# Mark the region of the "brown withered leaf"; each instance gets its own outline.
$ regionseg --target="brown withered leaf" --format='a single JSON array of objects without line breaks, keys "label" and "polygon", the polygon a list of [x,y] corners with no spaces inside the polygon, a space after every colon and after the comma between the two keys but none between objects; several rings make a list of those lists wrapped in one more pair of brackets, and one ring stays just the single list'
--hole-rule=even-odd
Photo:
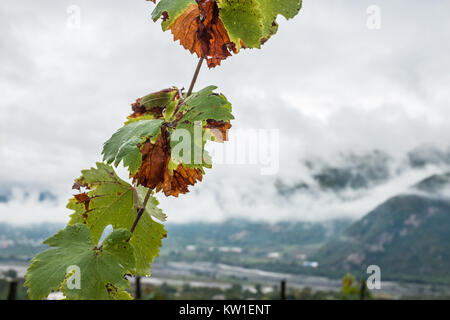
[{"label": "brown withered leaf", "polygon": [[158,185],[156,191],[158,192],[162,190],[166,196],[172,196],[177,197],[181,194],[185,194],[189,192],[188,186],[194,186],[198,181],[201,182],[203,177],[203,173],[201,169],[193,168],[188,168],[181,164],[173,171],[172,175],[169,170],[165,170],[164,174],[164,178],[163,182]]},{"label": "brown withered leaf", "polygon": [[163,191],[166,196],[172,196],[177,197],[181,194],[189,193],[188,186],[193,185],[198,181],[202,181],[202,170],[187,168],[180,164],[171,174],[168,168],[170,157],[170,152],[169,143],[166,134],[162,133],[153,145],[150,141],[145,142],[141,148],[142,160],[142,164],[137,173],[132,177],[134,182],[151,189],[156,188],[156,192]]},{"label": "brown withered leaf", "polygon": [[133,182],[137,182],[141,185],[151,189],[153,189],[164,180],[164,173],[166,170],[168,162],[170,158],[170,149],[166,138],[161,133],[158,137],[155,143],[153,144],[149,141],[144,143],[140,150],[142,155],[142,164],[137,173],[133,177]]},{"label": "brown withered leaf", "polygon": [[198,56],[206,59],[210,68],[213,68],[221,64],[221,61],[231,56],[230,51],[236,52],[235,45],[230,39],[228,34],[219,16],[219,9],[215,1],[205,0],[199,0],[198,5],[192,4],[188,8],[182,15],[178,17],[170,27],[175,41],[180,40],[181,45],[192,53],[196,53]]}]

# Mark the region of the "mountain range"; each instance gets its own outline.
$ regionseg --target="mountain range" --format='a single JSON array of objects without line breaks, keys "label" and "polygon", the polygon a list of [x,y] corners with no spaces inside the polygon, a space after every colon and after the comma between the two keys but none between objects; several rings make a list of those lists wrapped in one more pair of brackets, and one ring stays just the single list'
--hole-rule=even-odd
[{"label": "mountain range", "polygon": [[296,193],[307,192],[315,195],[325,192],[334,193],[344,197],[346,191],[361,191],[368,190],[393,180],[408,171],[418,171],[426,169],[428,167],[434,167],[444,170],[450,170],[450,148],[446,149],[436,147],[428,145],[424,145],[407,152],[403,157],[394,157],[386,152],[378,150],[366,153],[348,153],[342,154],[330,161],[322,158],[303,160],[303,166],[307,172],[307,179],[294,182],[288,183],[279,178],[276,182],[276,187],[278,192],[281,196],[290,197]]},{"label": "mountain range", "polygon": [[439,175],[433,175],[421,181],[412,187],[410,193],[396,196],[389,199],[370,212],[365,216],[351,225],[340,235],[331,240],[314,255],[314,259],[320,262],[320,269],[332,272],[350,272],[363,275],[369,265],[379,265],[386,280],[403,280],[408,281],[450,283],[450,199],[444,192],[450,189],[450,172]]}]

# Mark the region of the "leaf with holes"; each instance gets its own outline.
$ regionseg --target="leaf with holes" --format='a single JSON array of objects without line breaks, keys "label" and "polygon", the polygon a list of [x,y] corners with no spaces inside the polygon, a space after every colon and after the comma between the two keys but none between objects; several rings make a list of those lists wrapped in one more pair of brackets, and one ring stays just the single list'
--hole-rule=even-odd
[{"label": "leaf with holes", "polygon": [[[126,274],[134,273],[134,254],[133,247],[128,243],[131,233],[124,229],[115,230],[106,238],[101,247],[97,247],[97,242],[91,237],[91,233],[87,226],[79,223],[66,228],[44,242],[51,248],[39,254],[33,259],[25,276],[26,280],[25,284],[28,288],[28,292],[31,299],[45,299],[52,291],[62,291],[67,298],[76,300],[107,299],[126,299],[130,297],[123,291],[129,287],[129,282],[124,278]],[[73,275],[79,277],[79,286],[69,287],[66,282],[71,275],[70,269],[75,267],[79,273]]]}]

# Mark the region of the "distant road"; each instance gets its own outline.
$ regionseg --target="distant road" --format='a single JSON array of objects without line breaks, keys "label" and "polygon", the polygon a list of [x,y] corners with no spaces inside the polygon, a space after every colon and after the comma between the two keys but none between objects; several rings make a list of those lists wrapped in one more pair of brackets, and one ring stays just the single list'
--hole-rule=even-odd
[{"label": "distant road", "polygon": [[[231,287],[230,283],[224,280],[224,278],[235,278],[241,280],[244,287],[250,288],[252,284],[259,284],[267,286],[278,286],[283,279],[287,281],[287,286],[298,289],[308,287],[314,290],[329,291],[339,291],[341,288],[341,281],[324,277],[301,275],[296,275],[283,273],[269,272],[257,269],[251,269],[221,264],[216,264],[208,262],[170,262],[165,264],[155,263],[152,268],[153,277],[141,280],[145,283],[149,283],[159,285],[166,283],[170,285],[179,285],[188,284],[194,287],[213,287],[223,289]],[[432,286],[415,284],[390,282],[382,282],[382,290],[377,290],[376,293],[387,294],[397,298],[403,296],[433,296]],[[0,272],[13,269],[17,272],[19,277],[23,277],[26,273],[27,265],[11,264],[0,264]]]}]

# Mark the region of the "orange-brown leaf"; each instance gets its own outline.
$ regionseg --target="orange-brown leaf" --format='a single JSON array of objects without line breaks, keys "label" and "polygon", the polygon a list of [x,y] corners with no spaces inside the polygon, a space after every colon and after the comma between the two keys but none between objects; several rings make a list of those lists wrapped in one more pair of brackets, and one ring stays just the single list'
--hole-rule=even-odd
[{"label": "orange-brown leaf", "polygon": [[145,142],[141,148],[142,160],[142,164],[137,173],[133,177],[133,182],[137,182],[141,185],[151,189],[154,189],[160,182],[164,180],[164,172],[166,171],[167,163],[170,157],[167,140],[161,134],[153,145],[150,141]]},{"label": "orange-brown leaf", "polygon": [[170,152],[168,148],[169,145],[167,140],[162,133],[153,145],[149,140],[141,148],[141,152],[143,161],[141,166],[137,173],[133,176],[133,181],[148,188],[152,189],[156,188],[156,192],[163,191],[166,196],[173,196],[178,197],[179,194],[185,194],[189,192],[188,185],[195,185],[197,181],[202,181],[202,169],[197,169],[187,168],[181,164],[170,174],[168,167],[170,159]]},{"label": "orange-brown leaf", "polygon": [[202,169],[188,168],[181,164],[173,171],[173,175],[167,170],[165,170],[164,177],[164,181],[160,183],[157,187],[156,191],[158,192],[162,190],[166,196],[172,196],[177,197],[181,194],[185,194],[189,192],[188,186],[194,186],[198,181],[202,181]]},{"label": "orange-brown leaf", "polygon": [[180,44],[192,53],[196,53],[198,56],[206,59],[210,68],[220,65],[221,61],[231,56],[230,51],[236,51],[234,43],[230,39],[228,34],[222,22],[219,17],[219,9],[215,1],[207,0],[200,0],[197,5],[193,4],[189,6],[187,10],[179,17],[175,21],[170,28],[174,36],[175,41],[180,40]]}]

